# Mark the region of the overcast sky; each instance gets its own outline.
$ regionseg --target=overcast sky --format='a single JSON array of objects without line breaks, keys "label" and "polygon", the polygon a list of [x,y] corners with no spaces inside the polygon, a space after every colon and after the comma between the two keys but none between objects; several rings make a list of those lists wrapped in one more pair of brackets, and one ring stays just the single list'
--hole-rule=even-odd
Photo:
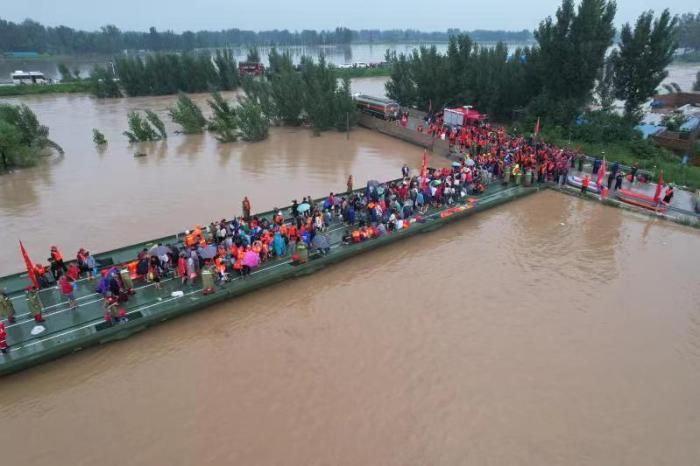
[{"label": "overcast sky", "polygon": [[[275,0],[31,0],[23,1],[1,0],[0,17],[15,21],[31,18],[48,25],[66,25],[74,28],[92,30],[106,24],[114,24],[124,30],[147,30],[151,25],[160,30],[215,30],[233,28],[257,30],[268,29],[329,29],[339,25],[354,29],[371,28],[412,28],[424,30],[445,30],[453,26],[464,30],[483,29],[503,29],[510,30],[533,29],[542,18],[555,12],[560,0]],[[668,6],[673,13],[700,12],[700,5],[697,0],[618,0],[617,24],[632,21],[644,10],[651,9],[659,11]]]}]

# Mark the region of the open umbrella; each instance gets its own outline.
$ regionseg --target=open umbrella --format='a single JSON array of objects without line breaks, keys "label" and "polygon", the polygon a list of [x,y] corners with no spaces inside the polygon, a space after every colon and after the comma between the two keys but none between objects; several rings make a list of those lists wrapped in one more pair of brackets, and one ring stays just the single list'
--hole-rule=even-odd
[{"label": "open umbrella", "polygon": [[217,249],[216,246],[212,245],[208,245],[204,248],[200,248],[199,251],[199,255],[204,259],[211,259],[215,257],[217,253]]},{"label": "open umbrella", "polygon": [[297,207],[297,211],[300,213],[303,213],[307,211],[311,208],[310,204],[306,203],[302,203]]},{"label": "open umbrella", "polygon": [[452,163],[452,167],[459,167],[462,165],[459,162],[455,161],[453,162]]},{"label": "open umbrella", "polygon": [[429,183],[433,186],[439,186],[441,184],[441,180],[434,180]]},{"label": "open umbrella", "polygon": [[470,167],[475,165],[475,163],[473,159],[467,159],[465,163],[466,163],[467,166],[471,166]]},{"label": "open umbrella", "polygon": [[260,259],[258,253],[257,253],[253,251],[246,251],[244,255],[242,260],[242,264],[251,268],[255,268],[259,265],[259,261]]}]

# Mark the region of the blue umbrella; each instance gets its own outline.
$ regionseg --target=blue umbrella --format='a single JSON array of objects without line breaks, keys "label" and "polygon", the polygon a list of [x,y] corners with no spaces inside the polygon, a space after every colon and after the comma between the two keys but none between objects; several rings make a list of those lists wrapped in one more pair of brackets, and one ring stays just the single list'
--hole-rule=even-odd
[{"label": "blue umbrella", "polygon": [[302,203],[297,207],[297,211],[300,213],[306,212],[306,211],[310,210],[311,207],[310,204],[306,203]]}]

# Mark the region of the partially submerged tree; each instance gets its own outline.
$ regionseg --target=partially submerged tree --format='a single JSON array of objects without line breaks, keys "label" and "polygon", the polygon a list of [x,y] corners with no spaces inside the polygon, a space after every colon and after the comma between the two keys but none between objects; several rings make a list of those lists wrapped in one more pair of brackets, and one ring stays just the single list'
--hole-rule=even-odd
[{"label": "partially submerged tree", "polygon": [[251,98],[246,96],[239,99],[240,106],[237,109],[237,119],[238,125],[242,139],[246,141],[260,141],[265,139],[269,133],[270,121],[267,115],[263,111],[262,107],[256,98]]},{"label": "partially submerged tree", "polygon": [[238,140],[238,126],[236,109],[217,92],[214,92],[208,100],[208,103],[212,111],[212,116],[209,121],[208,126],[209,130],[216,133],[216,139],[220,142],[228,143]]},{"label": "partially submerged tree", "polygon": [[615,66],[615,83],[616,97],[625,101],[625,114],[632,120],[638,119],[639,107],[648,99],[654,95],[658,87],[668,74],[666,69],[673,59],[674,53],[678,46],[677,39],[678,20],[666,8],[656,20],[652,11],[643,12],[637,20],[633,30],[629,23],[623,26],[620,37],[619,50],[613,52],[612,59]]},{"label": "partially submerged tree", "polygon": [[63,149],[49,138],[49,128],[40,124],[36,116],[28,106],[22,105],[0,104],[0,170],[6,171],[16,167],[29,166],[35,164],[42,155],[46,154],[48,148],[52,148],[63,155]]},{"label": "partially submerged tree", "polygon": [[156,128],[154,128],[147,117],[143,118],[137,111],[132,111],[127,114],[129,130],[122,133],[128,138],[130,143],[152,141],[156,141],[161,139],[161,136]]},{"label": "partially submerged tree", "polygon": [[151,110],[145,110],[147,120],[157,131],[160,139],[167,139],[167,135],[164,123],[156,113]]},{"label": "partially submerged tree", "polygon": [[96,97],[101,98],[113,98],[122,97],[122,93],[118,84],[114,78],[113,72],[103,67],[95,66],[90,76],[90,85],[92,94]]},{"label": "partially submerged tree", "polygon": [[182,130],[185,134],[202,133],[207,124],[206,120],[202,113],[201,109],[184,93],[180,93],[175,106],[168,111],[173,122],[181,126]]},{"label": "partially submerged tree", "polygon": [[93,142],[98,146],[102,146],[108,143],[103,133],[101,132],[97,129],[93,129],[92,131],[93,135]]},{"label": "partially submerged tree", "polygon": [[406,54],[402,53],[398,55],[394,52],[391,54],[387,51],[386,61],[391,64],[391,73],[389,78],[385,85],[385,89],[388,97],[396,101],[401,105],[406,107],[415,105],[417,92],[415,83],[412,78],[412,66]]},{"label": "partially submerged tree", "polygon": [[304,109],[304,102],[302,97],[304,93],[304,82],[300,74],[294,70],[291,56],[288,51],[280,55],[273,49],[270,53],[270,88],[271,96],[274,102],[276,112],[275,117],[288,125],[297,125],[301,123],[302,114]]}]

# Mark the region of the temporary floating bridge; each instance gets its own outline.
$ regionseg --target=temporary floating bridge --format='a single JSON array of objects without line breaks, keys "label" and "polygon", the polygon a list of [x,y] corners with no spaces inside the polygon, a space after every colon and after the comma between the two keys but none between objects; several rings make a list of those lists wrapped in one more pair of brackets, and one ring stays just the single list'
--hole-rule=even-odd
[{"label": "temporary floating bridge", "polygon": [[[31,332],[37,326],[27,306],[24,289],[30,283],[26,272],[0,277],[0,289],[5,289],[14,304],[16,323],[6,324],[8,352],[0,355],[0,375],[12,373],[87,347],[125,338],[148,327],[164,321],[284,280],[313,273],[325,267],[370,250],[405,239],[416,234],[431,231],[453,221],[464,218],[472,214],[538,191],[538,187],[507,187],[500,184],[491,184],[483,194],[471,197],[463,203],[440,209],[430,209],[408,228],[354,244],[343,243],[348,226],[335,219],[326,232],[331,242],[331,252],[326,255],[310,255],[308,263],[293,265],[289,257],[275,258],[263,263],[245,279],[238,277],[228,282],[217,285],[214,293],[204,295],[200,278],[194,284],[181,287],[179,278],[162,278],[160,291],[153,284],[141,279],[134,280],[135,293],[123,306],[128,318],[127,322],[110,325],[104,321],[103,296],[95,292],[96,281],[79,280],[75,294],[79,308],[71,310],[55,285],[41,290],[40,297],[43,304],[44,331],[36,335]],[[140,250],[159,244],[180,244],[184,235],[177,234],[93,255],[103,269],[133,261]],[[272,219],[273,212],[262,212],[257,217]]]}]

